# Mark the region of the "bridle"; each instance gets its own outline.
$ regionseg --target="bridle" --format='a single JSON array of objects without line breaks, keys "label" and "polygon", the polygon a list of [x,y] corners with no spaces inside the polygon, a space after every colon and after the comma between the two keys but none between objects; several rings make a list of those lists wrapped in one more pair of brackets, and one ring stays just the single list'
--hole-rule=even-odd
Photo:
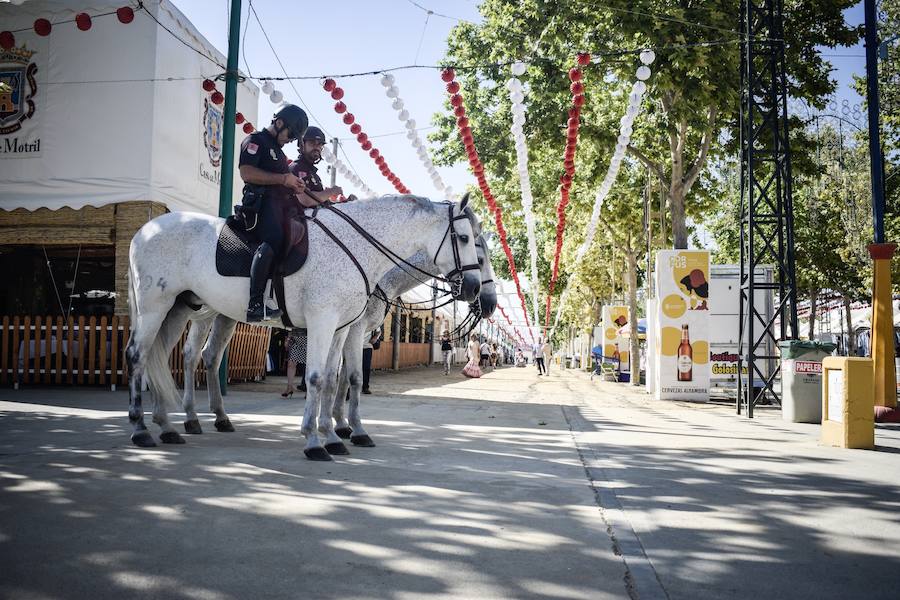
[{"label": "bridle", "polygon": [[464,272],[470,270],[480,270],[481,266],[477,263],[462,266],[459,249],[459,242],[461,237],[463,238],[463,242],[467,241],[467,236],[461,236],[457,232],[455,228],[455,221],[463,219],[470,219],[463,210],[459,215],[453,216],[455,203],[447,203],[448,207],[448,227],[435,253],[433,261],[435,265],[438,256],[444,243],[449,237],[454,259],[454,269],[447,274],[447,280],[454,286],[453,295],[457,297],[459,291],[456,287],[461,288]]}]

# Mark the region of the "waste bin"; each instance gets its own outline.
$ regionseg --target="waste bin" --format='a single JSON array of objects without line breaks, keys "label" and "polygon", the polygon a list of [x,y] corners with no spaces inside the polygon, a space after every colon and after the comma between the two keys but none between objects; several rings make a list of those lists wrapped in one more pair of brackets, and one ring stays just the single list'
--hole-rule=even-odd
[{"label": "waste bin", "polygon": [[781,355],[782,400],[782,416],[784,420],[792,422],[821,423],[822,415],[822,360],[833,352],[836,347],[834,343],[796,340],[786,340],[778,343]]}]

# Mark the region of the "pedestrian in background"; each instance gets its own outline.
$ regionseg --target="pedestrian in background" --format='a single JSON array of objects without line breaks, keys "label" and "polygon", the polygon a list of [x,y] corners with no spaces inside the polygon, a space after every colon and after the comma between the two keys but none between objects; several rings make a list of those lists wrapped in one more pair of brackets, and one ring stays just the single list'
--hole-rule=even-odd
[{"label": "pedestrian in background", "polygon": [[480,350],[480,346],[477,335],[473,333],[467,346],[466,354],[468,361],[462,372],[468,377],[477,378],[481,376],[481,369],[479,368]]},{"label": "pedestrian in background", "polygon": [[449,375],[450,368],[452,360],[453,348],[450,338],[449,330],[443,330],[441,337],[441,343],[442,359],[444,370],[444,376]]},{"label": "pedestrian in background", "polygon": [[381,328],[372,332],[370,336],[366,338],[363,346],[362,367],[362,374],[363,380],[361,393],[366,394],[371,394],[369,385],[370,381],[371,365],[374,350],[380,347]]},{"label": "pedestrian in background", "polygon": [[546,368],[544,364],[543,349],[543,344],[541,339],[539,338],[537,342],[532,347],[532,357],[537,367],[539,376],[546,373]]},{"label": "pedestrian in background", "polygon": [[552,356],[552,347],[549,339],[544,342],[542,346],[542,352],[544,367],[544,371],[545,375],[549,375],[549,366],[551,362]]},{"label": "pedestrian in background", "polygon": [[301,374],[301,385],[296,388],[305,391],[305,367],[307,339],[300,329],[292,329],[285,340],[285,345],[288,355],[287,368],[286,372],[287,378],[287,390],[280,395],[285,398],[291,397],[294,390],[294,376],[297,369],[298,365],[304,365]]}]

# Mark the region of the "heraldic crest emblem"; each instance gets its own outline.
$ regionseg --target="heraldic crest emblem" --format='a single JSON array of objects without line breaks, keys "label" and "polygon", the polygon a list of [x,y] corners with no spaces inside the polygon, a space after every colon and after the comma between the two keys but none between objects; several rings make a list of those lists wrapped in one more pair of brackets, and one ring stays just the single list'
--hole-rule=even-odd
[{"label": "heraldic crest emblem", "polygon": [[28,50],[24,47],[14,47],[7,50],[0,50],[0,134],[7,134],[15,132],[21,129],[24,121],[31,118],[35,112],[35,103],[33,99],[37,92],[37,84],[35,78],[38,66],[30,59],[36,52]]},{"label": "heraldic crest emblem", "polygon": [[212,167],[218,167],[221,159],[223,136],[223,112],[210,101],[209,98],[204,99],[203,128],[203,134],[204,144],[207,149]]}]

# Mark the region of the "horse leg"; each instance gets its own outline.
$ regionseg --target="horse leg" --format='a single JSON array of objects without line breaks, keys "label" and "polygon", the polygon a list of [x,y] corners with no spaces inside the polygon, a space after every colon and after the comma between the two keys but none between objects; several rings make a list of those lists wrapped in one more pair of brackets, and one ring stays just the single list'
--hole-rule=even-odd
[{"label": "horse leg", "polygon": [[184,429],[187,434],[202,434],[202,429],[195,408],[194,390],[195,386],[195,373],[201,357],[201,351],[214,321],[214,316],[208,318],[192,321],[183,352],[184,360],[184,391],[182,399],[182,404],[185,414]]},{"label": "horse leg", "polygon": [[132,427],[131,441],[138,447],[155,447],[156,443],[145,425],[142,403],[142,383],[145,373],[148,369],[148,358],[160,328],[166,318],[169,308],[174,302],[174,297],[167,306],[159,307],[153,312],[137,310],[135,296],[133,291],[134,283],[132,280],[129,285],[130,298],[132,310],[132,331],[126,348],[125,355],[129,373],[129,420]]},{"label": "horse leg", "polygon": [[339,375],[341,371],[340,364],[342,357],[341,349],[344,345],[347,333],[343,331],[336,334],[329,351],[327,370],[328,377],[326,383],[327,391],[323,397],[318,424],[319,433],[325,438],[325,448],[331,455],[345,455],[350,453],[336,432],[332,416],[334,412],[333,408],[337,403],[344,404],[344,396],[339,394],[336,397],[335,392],[340,388]]},{"label": "horse leg", "polygon": [[347,377],[346,358],[339,371],[336,396],[335,396],[332,410],[332,414],[335,424],[335,433],[342,439],[349,439],[352,432],[348,421],[345,415],[345,400],[349,387],[349,381]]},{"label": "horse leg", "polygon": [[236,329],[237,321],[220,314],[216,317],[210,334],[203,352],[203,359],[206,366],[206,375],[210,409],[216,416],[214,425],[218,432],[234,432],[235,430],[228,416],[225,412],[219,379],[219,370],[227,347]]},{"label": "horse leg", "polygon": [[356,343],[355,339],[345,347],[345,364],[347,368],[350,393],[350,397],[348,410],[349,422],[352,432],[350,440],[353,445],[365,447],[374,447],[375,444],[363,427],[359,412],[359,404],[362,385],[362,342]]},{"label": "horse leg", "polygon": [[150,376],[150,386],[154,396],[153,422],[160,426],[161,430],[160,439],[165,443],[182,444],[186,442],[175,429],[170,421],[167,408],[174,403],[179,394],[168,364],[168,360],[173,348],[180,338],[189,319],[194,312],[189,306],[177,301],[169,311],[160,328],[155,342],[150,352],[148,366],[148,372]]},{"label": "horse leg", "polygon": [[[307,442],[304,453],[309,460],[328,461],[332,460],[322,443],[318,434],[318,423],[321,403],[324,399],[328,381],[334,378],[335,374],[329,374],[328,370],[329,356],[337,327],[337,319],[331,315],[319,314],[313,318],[309,314],[306,319],[308,334],[306,380],[307,378],[307,392],[303,419],[301,425],[301,434],[306,437]],[[331,416],[329,412],[325,413],[330,423]],[[335,390],[331,387],[332,395]]]}]

